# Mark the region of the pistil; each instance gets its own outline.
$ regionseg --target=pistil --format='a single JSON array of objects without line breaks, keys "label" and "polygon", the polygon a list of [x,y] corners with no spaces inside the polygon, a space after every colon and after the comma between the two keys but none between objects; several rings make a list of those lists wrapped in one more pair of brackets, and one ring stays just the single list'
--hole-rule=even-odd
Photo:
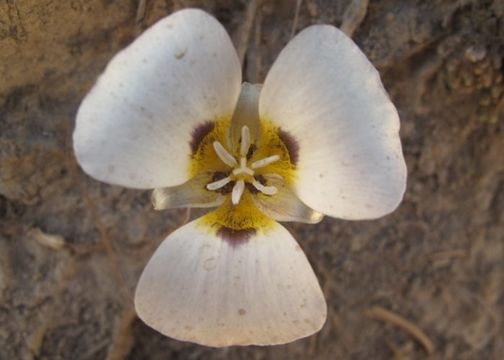
[{"label": "pistil", "polygon": [[254,171],[252,169],[248,168],[246,163],[247,161],[248,160],[244,157],[243,156],[240,160],[240,167],[235,169],[232,172],[234,176],[239,175],[244,173],[249,175],[252,176],[254,175]]}]

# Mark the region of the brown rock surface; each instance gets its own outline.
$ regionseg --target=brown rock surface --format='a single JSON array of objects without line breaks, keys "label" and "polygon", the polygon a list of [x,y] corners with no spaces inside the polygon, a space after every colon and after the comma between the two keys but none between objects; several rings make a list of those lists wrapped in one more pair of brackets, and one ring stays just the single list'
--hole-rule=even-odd
[{"label": "brown rock surface", "polygon": [[[396,212],[378,221],[352,222],[328,219],[314,226],[296,224],[290,227],[314,266],[328,300],[329,317],[320,334],[285,346],[212,349],[166,339],[141,323],[132,312],[132,292],[142,268],[158,242],[184,219],[185,211],[154,212],[150,206],[149,193],[108,186],[87,177],[75,164],[71,144],[71,133],[78,104],[111,57],[150,24],[180,7],[191,6],[202,7],[220,19],[237,42],[244,39],[242,28],[249,1],[89,0],[0,0],[0,359],[391,359],[426,359],[426,351],[402,328],[367,317],[366,310],[378,305],[406,318],[425,333],[435,344],[431,359],[501,359],[504,355],[504,80],[504,6],[501,0],[392,0],[368,1],[302,0],[296,29],[315,23],[329,23],[351,29],[353,37],[378,68],[402,119],[402,138],[410,176],[405,200]],[[264,0],[257,9],[245,58],[245,79],[261,83],[274,58],[289,39],[297,1]],[[352,1],[353,11],[345,11]]]}]

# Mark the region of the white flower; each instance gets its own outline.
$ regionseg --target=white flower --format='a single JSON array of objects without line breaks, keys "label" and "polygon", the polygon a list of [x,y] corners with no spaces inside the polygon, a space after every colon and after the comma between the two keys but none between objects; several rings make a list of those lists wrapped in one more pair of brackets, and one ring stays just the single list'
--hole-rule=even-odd
[{"label": "white flower", "polygon": [[155,208],[182,207],[218,207],[206,215],[174,231],[158,248],[142,274],[135,295],[136,310],[141,319],[151,327],[170,337],[212,346],[281,344],[316,333],[326,320],[326,303],[314,273],[300,247],[286,229],[274,220],[318,223],[323,215],[352,220],[377,218],[393,211],[401,200],[405,189],[406,171],[399,136],[399,118],[382,85],[377,71],[353,42],[335,27],[324,25],[311,26],[300,33],[283,49],[267,76],[263,86],[242,83],[239,61],[226,31],[214,18],[200,10],[189,9],[177,12],[157,23],[112,59],[78,111],[74,136],[75,154],[84,171],[98,180],[138,189],[154,189],[153,198]]}]

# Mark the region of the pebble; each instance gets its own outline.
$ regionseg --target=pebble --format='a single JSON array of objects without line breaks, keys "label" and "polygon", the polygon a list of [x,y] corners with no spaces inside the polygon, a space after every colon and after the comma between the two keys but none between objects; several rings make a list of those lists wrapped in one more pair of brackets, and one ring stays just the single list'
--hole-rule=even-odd
[{"label": "pebble", "polygon": [[474,63],[483,60],[486,56],[487,53],[485,48],[481,46],[471,46],[466,49],[465,53],[465,57],[470,61]]}]

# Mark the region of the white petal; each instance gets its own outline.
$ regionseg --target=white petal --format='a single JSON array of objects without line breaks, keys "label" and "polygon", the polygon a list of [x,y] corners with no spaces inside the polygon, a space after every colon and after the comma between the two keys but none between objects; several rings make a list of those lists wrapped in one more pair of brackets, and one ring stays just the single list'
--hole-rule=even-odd
[{"label": "white petal", "polygon": [[79,163],[88,174],[102,181],[134,188],[150,188],[172,186],[188,180],[193,133],[209,122],[224,115],[231,116],[240,93],[241,73],[238,58],[226,31],[214,18],[200,10],[190,9],[177,12],[162,20],[146,31],[128,47],[115,56],[79,108],[74,135],[74,147]]},{"label": "white petal", "polygon": [[331,216],[349,219],[363,219],[380,217],[394,210],[402,199],[405,188],[406,170],[399,135],[399,118],[396,110],[386,94],[377,71],[351,39],[332,26],[319,25],[307,28],[294,38],[281,53],[267,76],[260,95],[259,110],[261,118],[271,120],[290,136],[289,143],[299,146],[297,170],[298,179],[295,189],[300,199],[312,208]]},{"label": "white petal", "polygon": [[148,325],[169,337],[215,347],[235,345],[269,345],[286,343],[315,333],[322,327],[326,317],[326,306],[323,294],[311,267],[302,250],[286,229],[277,223],[265,233],[261,231],[234,241],[227,237],[223,239],[199,219],[188,224],[171,234],[159,247],[144,270],[135,293],[135,307],[140,318]]}]

